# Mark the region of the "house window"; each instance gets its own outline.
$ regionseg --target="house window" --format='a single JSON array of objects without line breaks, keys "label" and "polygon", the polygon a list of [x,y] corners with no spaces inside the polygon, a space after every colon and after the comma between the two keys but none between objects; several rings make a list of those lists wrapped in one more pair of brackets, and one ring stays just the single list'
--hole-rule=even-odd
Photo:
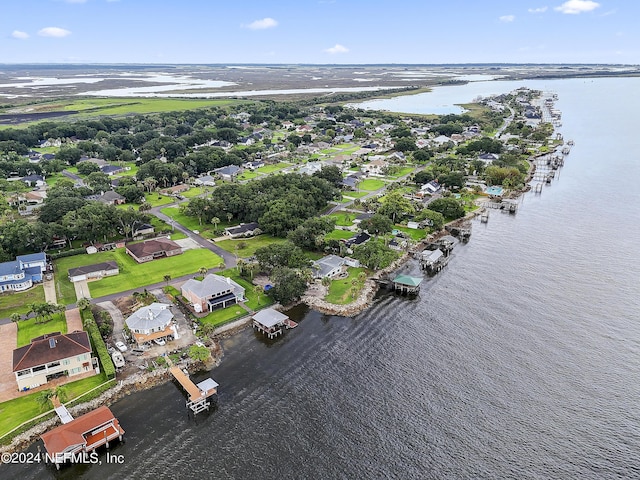
[{"label": "house window", "polygon": [[65,366],[70,364],[70,360],[68,359],[64,359],[62,362],[63,366],[64,364]]}]

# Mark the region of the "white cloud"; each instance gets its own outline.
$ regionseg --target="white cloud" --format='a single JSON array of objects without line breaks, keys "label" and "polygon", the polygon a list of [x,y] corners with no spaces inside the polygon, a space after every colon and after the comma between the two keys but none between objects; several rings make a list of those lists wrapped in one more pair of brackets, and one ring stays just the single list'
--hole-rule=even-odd
[{"label": "white cloud", "polygon": [[534,8],[530,8],[529,7],[528,12],[533,14],[542,13],[546,12],[548,8],[549,7],[546,6],[542,7]]},{"label": "white cloud", "polygon": [[65,29],[58,27],[47,27],[38,31],[39,36],[47,37],[51,37],[62,38],[67,36],[71,34],[71,32]]},{"label": "white cloud", "polygon": [[513,15],[503,15],[505,16],[500,16],[499,19],[502,22],[509,23],[507,22],[512,22],[515,20],[515,16]]},{"label": "white cloud", "polygon": [[600,4],[591,0],[569,0],[559,6],[553,9],[565,14],[578,14],[591,11],[599,7]]},{"label": "white cloud", "polygon": [[343,45],[337,44],[334,46],[324,50],[326,53],[335,54],[342,53],[346,53],[350,50]]},{"label": "white cloud", "polygon": [[13,38],[20,39],[25,39],[29,38],[29,34],[25,32],[16,30],[14,30],[11,35]]},{"label": "white cloud", "polygon": [[278,22],[272,18],[267,17],[263,19],[257,20],[247,25],[242,25],[245,27],[254,30],[273,28],[277,26]]}]

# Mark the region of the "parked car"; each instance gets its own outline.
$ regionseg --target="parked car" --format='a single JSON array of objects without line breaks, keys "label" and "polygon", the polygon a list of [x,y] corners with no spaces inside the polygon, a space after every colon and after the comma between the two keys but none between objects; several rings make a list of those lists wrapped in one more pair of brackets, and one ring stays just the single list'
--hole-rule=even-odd
[{"label": "parked car", "polygon": [[116,342],[115,343],[115,347],[122,352],[123,352],[127,351],[127,347],[123,342],[119,341],[118,341]]},{"label": "parked car", "polygon": [[160,346],[164,346],[166,343],[167,342],[163,339],[159,338],[160,339],[156,339],[152,340],[155,341],[153,342]]}]

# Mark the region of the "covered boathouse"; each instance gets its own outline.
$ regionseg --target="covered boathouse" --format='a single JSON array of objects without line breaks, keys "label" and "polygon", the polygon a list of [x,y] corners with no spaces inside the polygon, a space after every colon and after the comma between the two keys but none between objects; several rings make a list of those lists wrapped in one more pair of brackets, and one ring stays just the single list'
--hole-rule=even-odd
[{"label": "covered boathouse", "polygon": [[298,324],[290,320],[288,316],[278,311],[271,308],[267,308],[258,312],[253,315],[253,327],[267,336],[271,339],[283,333],[283,328],[294,328]]},{"label": "covered boathouse", "polygon": [[125,432],[109,408],[104,405],[92,411],[73,420],[61,415],[62,420],[67,422],[42,435],[42,439],[50,461],[53,461],[59,470],[60,465],[68,461],[76,462],[85,455],[104,445],[109,449],[109,442],[117,439],[121,441]]},{"label": "covered boathouse", "polygon": [[400,274],[392,282],[394,290],[401,293],[405,294],[417,294],[419,291],[421,283],[423,279],[422,277],[413,277],[408,275],[404,275]]}]

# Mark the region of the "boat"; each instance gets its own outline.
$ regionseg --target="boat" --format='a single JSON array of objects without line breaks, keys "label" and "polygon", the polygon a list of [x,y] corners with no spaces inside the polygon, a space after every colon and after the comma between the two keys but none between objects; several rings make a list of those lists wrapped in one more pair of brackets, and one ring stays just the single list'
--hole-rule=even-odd
[{"label": "boat", "polygon": [[124,367],[125,363],[124,357],[123,357],[122,353],[118,351],[114,351],[111,356],[113,361],[116,368],[120,368]]}]

